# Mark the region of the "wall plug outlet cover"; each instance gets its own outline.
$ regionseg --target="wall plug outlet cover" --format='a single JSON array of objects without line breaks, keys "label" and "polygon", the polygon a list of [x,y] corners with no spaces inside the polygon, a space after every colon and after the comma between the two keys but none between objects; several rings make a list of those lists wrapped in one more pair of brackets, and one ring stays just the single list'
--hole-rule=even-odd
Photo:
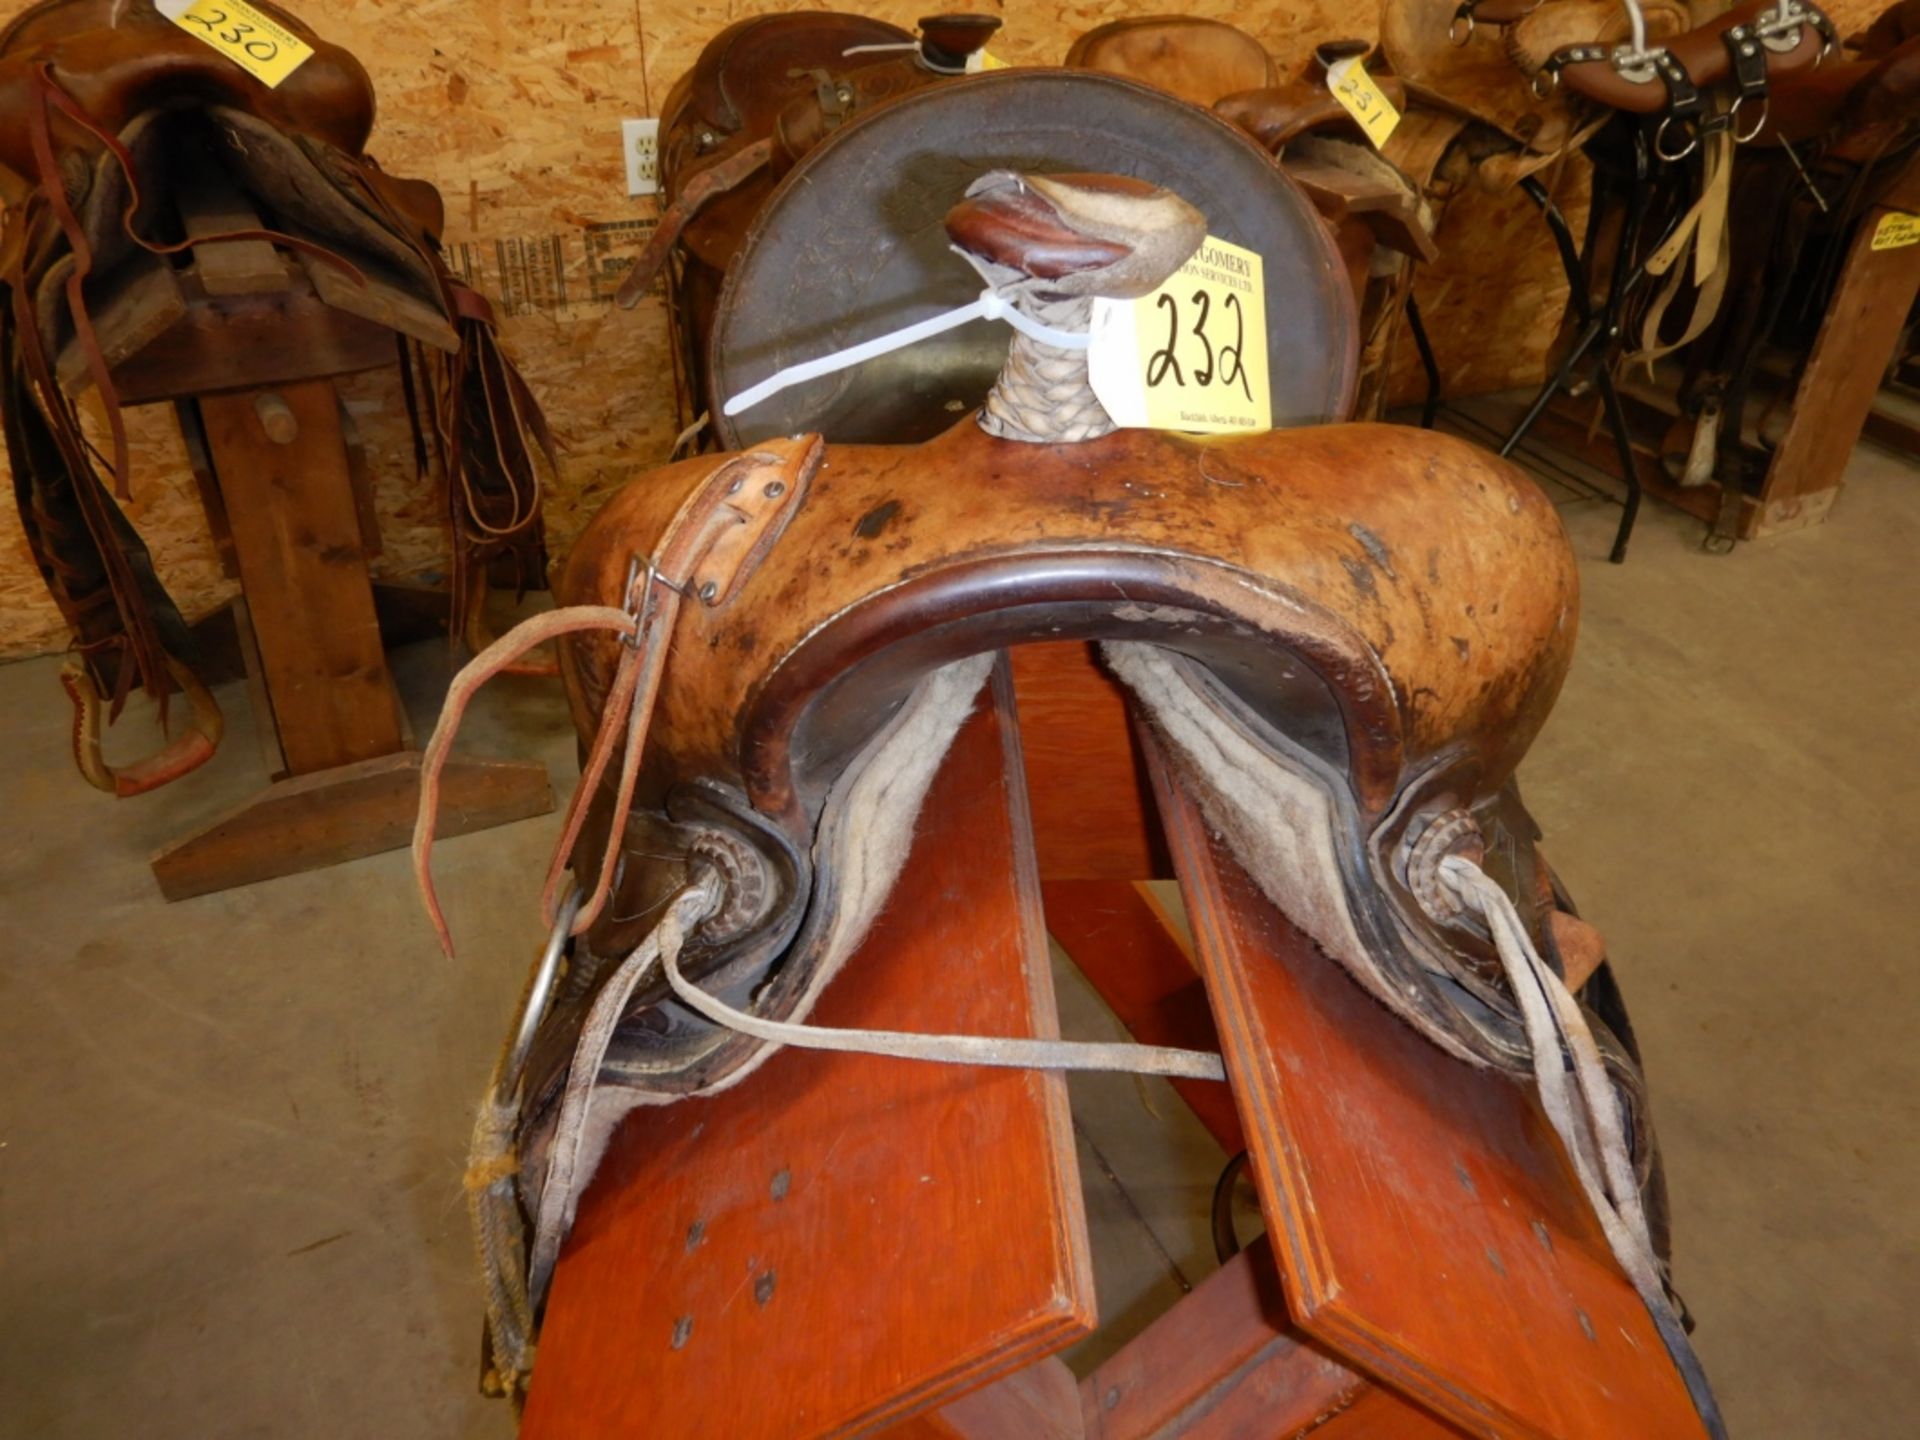
[{"label": "wall plug outlet cover", "polygon": [[622,119],[622,139],[629,197],[655,195],[659,191],[658,168],[658,142],[659,120],[655,118],[631,119]]}]

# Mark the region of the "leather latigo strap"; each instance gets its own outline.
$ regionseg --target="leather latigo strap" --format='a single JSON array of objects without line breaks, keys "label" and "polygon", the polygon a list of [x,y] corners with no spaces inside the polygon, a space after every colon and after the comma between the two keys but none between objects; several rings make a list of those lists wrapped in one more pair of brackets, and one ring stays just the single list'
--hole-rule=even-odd
[{"label": "leather latigo strap", "polygon": [[713,200],[732,191],[765,168],[770,162],[775,142],[769,137],[756,141],[693,176],[663,212],[648,244],[623,280],[614,298],[621,309],[633,309],[654,284],[687,225]]},{"label": "leather latigo strap", "polygon": [[[0,160],[0,191],[9,203],[0,248],[0,400],[22,525],[49,589],[74,634],[80,665],[66,680],[76,708],[75,763],[89,782],[120,795],[148,790],[201,764],[219,738],[218,709],[187,668],[192,648],[186,625],[154,575],[148,552],[106,490],[130,497],[130,458],[111,371],[94,332],[88,305],[128,267],[157,265],[194,243],[250,237],[311,257],[358,285],[374,272],[443,312],[459,337],[452,356],[401,353],[409,413],[416,418],[416,457],[425,466],[424,424],[448,474],[455,635],[482,635],[477,603],[490,561],[506,558],[523,584],[545,577],[540,501],[543,474],[556,465],[553,440],[531,391],[500,349],[487,303],[449,275],[438,251],[442,208],[432,186],[386,175],[361,151],[374,115],[371,83],[358,61],[270,3],[262,8],[315,47],[313,56],[271,90],[150,8],[100,0],[43,0],[0,30]],[[181,241],[165,239],[168,172],[196,164],[219,166],[267,219],[259,226]],[[150,761],[114,773],[100,762],[98,724],[117,715],[136,685],[160,700],[184,689],[193,723]],[[56,377],[55,355],[71,339],[108,416],[109,455],[96,455]]]}]

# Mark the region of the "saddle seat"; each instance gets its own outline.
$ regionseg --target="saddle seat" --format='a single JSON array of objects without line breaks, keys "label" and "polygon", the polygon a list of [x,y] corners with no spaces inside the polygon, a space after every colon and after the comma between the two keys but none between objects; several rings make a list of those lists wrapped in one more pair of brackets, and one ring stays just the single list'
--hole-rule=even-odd
[{"label": "saddle seat", "polygon": [[1095,70],[1147,83],[1203,108],[1210,108],[1223,96],[1270,87],[1279,83],[1275,65],[1264,45],[1247,33],[1226,22],[1179,15],[1157,15],[1110,22],[1085,32],[1074,41],[1063,62],[1066,68]]},{"label": "saddle seat", "polygon": [[[1551,70],[1569,93],[1583,100],[1628,114],[1655,115],[1673,105],[1675,84],[1703,92],[1727,80],[1735,72],[1727,34],[1738,26],[1751,29],[1777,9],[1780,0],[1747,0],[1706,23],[1656,42],[1657,59],[1640,72],[1619,66],[1611,52],[1594,45],[1562,50],[1550,62]],[[1768,89],[1816,67],[1832,41],[1831,27],[1820,13],[1807,6],[1807,23],[1799,24],[1790,48],[1777,49],[1756,39],[1764,60]]]}]

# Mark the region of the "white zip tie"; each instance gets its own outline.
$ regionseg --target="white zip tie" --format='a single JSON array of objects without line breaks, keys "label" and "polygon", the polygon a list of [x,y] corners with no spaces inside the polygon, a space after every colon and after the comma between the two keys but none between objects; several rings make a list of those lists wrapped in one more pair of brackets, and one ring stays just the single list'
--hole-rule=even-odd
[{"label": "white zip tie", "polygon": [[1090,333],[1063,331],[1029,318],[991,287],[968,304],[834,352],[789,366],[725,401],[723,413],[730,418],[795,385],[845,369],[977,319],[1002,319],[1023,333],[1046,344],[1065,350],[1086,350],[1091,344]]}]

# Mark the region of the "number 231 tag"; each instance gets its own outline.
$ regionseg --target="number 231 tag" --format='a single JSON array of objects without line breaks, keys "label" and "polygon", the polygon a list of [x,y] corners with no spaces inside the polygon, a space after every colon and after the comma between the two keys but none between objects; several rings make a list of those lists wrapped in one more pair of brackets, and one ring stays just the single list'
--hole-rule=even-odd
[{"label": "number 231 tag", "polygon": [[1151,294],[1132,301],[1096,298],[1092,312],[1089,381],[1103,406],[1119,426],[1205,433],[1261,432],[1272,428],[1263,263],[1258,253],[1209,236],[1183,267]]},{"label": "number 231 tag", "polygon": [[156,9],[173,23],[203,41],[271,88],[278,86],[314,53],[310,45],[284,26],[242,0],[155,0]]},{"label": "number 231 tag", "polygon": [[1391,101],[1364,67],[1359,57],[1353,56],[1335,61],[1327,70],[1327,83],[1336,100],[1346,109],[1376,148],[1383,147],[1399,123],[1400,114]]}]

